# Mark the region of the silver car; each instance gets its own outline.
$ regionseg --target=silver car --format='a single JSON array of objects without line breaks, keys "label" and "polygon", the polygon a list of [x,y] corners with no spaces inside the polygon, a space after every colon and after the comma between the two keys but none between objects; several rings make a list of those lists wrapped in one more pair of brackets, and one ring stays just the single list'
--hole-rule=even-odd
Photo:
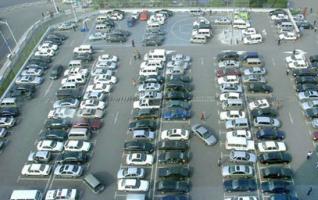
[{"label": "silver car", "polygon": [[197,124],[192,126],[192,132],[194,133],[200,138],[208,145],[215,145],[217,143],[217,139],[207,127],[201,124]]},{"label": "silver car", "polygon": [[14,82],[18,85],[26,84],[33,85],[39,85],[45,80],[41,77],[35,76],[26,75],[28,76],[21,76],[17,77],[16,81]]},{"label": "silver car", "polygon": [[145,176],[145,172],[144,168],[130,167],[127,167],[119,169],[118,173],[117,174],[117,179],[130,178],[143,178]]},{"label": "silver car", "polygon": [[257,162],[256,161],[256,155],[252,153],[244,151],[242,151],[232,150],[229,155],[230,161],[235,162],[253,163]]},{"label": "silver car", "polygon": [[252,167],[248,165],[227,165],[223,167],[222,172],[222,176],[225,177],[247,177],[245,178],[254,176],[254,171]]},{"label": "silver car", "polygon": [[242,93],[242,86],[238,84],[225,83],[220,85],[220,89],[221,93],[230,92],[235,92]]},{"label": "silver car", "polygon": [[65,164],[61,164],[57,165],[54,171],[54,175],[58,177],[71,178],[76,178],[81,176],[83,172],[83,167],[79,165]]}]

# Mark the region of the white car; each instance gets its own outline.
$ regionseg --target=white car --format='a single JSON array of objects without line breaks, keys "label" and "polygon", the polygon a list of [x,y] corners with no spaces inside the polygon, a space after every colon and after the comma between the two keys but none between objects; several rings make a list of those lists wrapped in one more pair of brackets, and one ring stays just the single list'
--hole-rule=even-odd
[{"label": "white car", "polygon": [[291,69],[305,69],[309,67],[309,64],[304,60],[296,60],[296,61],[288,63],[288,67]]},{"label": "white car", "polygon": [[273,20],[288,20],[289,16],[288,18],[288,15],[280,13],[281,14],[272,15],[271,18]]},{"label": "white car", "polygon": [[52,190],[48,190],[45,197],[45,200],[77,200],[79,193],[77,189],[54,189]]},{"label": "white car", "polygon": [[264,152],[283,152],[287,150],[286,146],[284,142],[268,141],[263,141],[265,142],[260,142],[257,144],[258,150],[258,151],[263,153]]},{"label": "white car", "polygon": [[106,33],[100,32],[96,32],[94,33],[90,35],[89,35],[88,39],[91,41],[101,40],[106,39]]},{"label": "white car", "polygon": [[234,110],[229,110],[231,111],[226,111],[220,112],[219,116],[220,120],[229,120],[239,118],[245,118],[246,115],[244,111]]},{"label": "white car", "polygon": [[76,110],[77,109],[65,107],[60,107],[62,108],[57,108],[49,111],[48,118],[59,119],[63,119],[68,118],[72,119],[75,116]]},{"label": "white car", "polygon": [[244,29],[243,28],[242,33],[244,36],[256,34],[256,29],[251,27],[250,28]]},{"label": "white car", "polygon": [[262,75],[246,75],[248,76],[243,76],[242,80],[244,84],[245,83],[253,83],[258,82],[265,83],[267,82],[264,76]]},{"label": "white car", "polygon": [[305,55],[301,53],[299,54],[297,54],[289,56],[286,57],[285,60],[287,64],[290,63],[297,61],[305,61],[306,59]]},{"label": "white car", "polygon": [[38,50],[41,51],[53,50],[54,51],[58,50],[58,45],[52,44],[48,42],[46,42],[42,43],[42,44],[38,46]]},{"label": "white car", "polygon": [[219,78],[218,79],[217,81],[219,85],[222,84],[228,83],[237,84],[240,82],[239,77],[234,75],[226,75],[228,76],[224,76]]},{"label": "white car", "polygon": [[276,118],[266,117],[255,117],[253,121],[254,127],[263,128],[268,127],[279,128],[281,125],[280,121]]},{"label": "white car", "polygon": [[171,68],[180,67],[184,69],[184,70],[189,69],[190,65],[189,62],[184,61],[180,60],[175,60],[177,61],[169,61],[166,66],[168,67],[166,68]]},{"label": "white car", "polygon": [[117,63],[110,61],[98,61],[95,66],[97,68],[103,68],[113,70],[117,69]]},{"label": "white car", "polygon": [[165,130],[161,132],[161,139],[164,140],[189,140],[190,133],[189,130],[183,129],[167,129],[169,130]]},{"label": "white car", "polygon": [[117,179],[134,178],[144,178],[145,176],[145,170],[144,168],[132,167],[122,167],[124,168],[120,168],[117,174]]},{"label": "white car", "polygon": [[262,67],[253,67],[246,69],[243,71],[244,75],[265,75],[266,73],[266,69]]},{"label": "white car", "polygon": [[19,85],[24,84],[35,85],[39,85],[43,83],[44,79],[42,77],[36,76],[32,76],[29,75],[25,76],[18,76],[16,80],[15,79],[15,83],[18,85],[21,84]]},{"label": "white car", "polygon": [[117,78],[116,76],[112,76],[106,75],[102,74],[104,75],[98,75],[94,77],[94,84],[99,83],[112,84],[116,84],[117,82]]},{"label": "white car", "polygon": [[317,100],[318,98],[318,91],[306,91],[304,92],[299,92],[298,94],[298,98],[300,101],[311,100]]},{"label": "white car", "polygon": [[257,108],[262,108],[260,109],[269,108],[270,106],[270,105],[267,99],[258,99],[260,100],[256,100],[249,103],[248,106],[251,111]]},{"label": "white car", "polygon": [[239,93],[233,92],[230,92],[226,93],[221,93],[219,97],[219,100],[222,101],[226,101],[230,99],[237,100],[241,99],[241,94]]},{"label": "white car", "polygon": [[303,110],[307,110],[313,108],[317,108],[318,106],[318,100],[311,100],[307,101],[301,104],[301,106]]},{"label": "white car", "polygon": [[107,75],[111,76],[114,75],[114,71],[108,69],[102,68],[94,68],[91,72],[91,76],[103,75]]},{"label": "white car", "polygon": [[243,37],[243,44],[255,44],[262,43],[263,41],[262,35],[260,34],[253,34],[251,35],[247,35]]},{"label": "white car", "polygon": [[104,110],[97,109],[85,108],[83,109],[79,109],[77,115],[77,116],[82,118],[93,119],[97,118],[99,119],[103,118],[104,114]]},{"label": "white car", "polygon": [[106,94],[102,92],[92,91],[88,91],[84,93],[84,95],[83,100],[92,99],[96,99],[102,101],[104,101],[106,98]]},{"label": "white car", "polygon": [[118,62],[118,60],[119,60],[117,56],[112,55],[108,54],[103,54],[98,57],[98,61],[102,61],[100,62],[107,61],[105,62],[109,61],[114,62]]},{"label": "white car", "polygon": [[48,164],[25,164],[22,169],[21,174],[27,176],[48,176],[50,174],[52,167],[52,166]]},{"label": "white car", "polygon": [[70,68],[64,71],[64,75],[65,77],[78,75],[82,75],[86,77],[90,74],[89,73],[88,69],[79,67],[74,67]]},{"label": "white car", "polygon": [[96,99],[86,99],[88,100],[83,100],[80,105],[80,108],[83,109],[88,108],[93,109],[97,109],[104,110],[106,107],[106,103],[102,101],[100,101]]},{"label": "white car", "polygon": [[154,158],[152,154],[140,153],[129,153],[131,154],[127,154],[126,160],[126,164],[129,165],[151,165],[153,164]]},{"label": "white car", "polygon": [[224,83],[226,84],[221,84],[220,86],[220,90],[222,93],[229,92],[233,92],[242,93],[243,89],[242,91],[242,86],[239,84],[234,84]]},{"label": "white car", "polygon": [[80,177],[83,173],[83,167],[81,165],[63,164],[58,164],[55,169],[54,171],[54,175],[57,177],[71,178],[75,178]]},{"label": "white car", "polygon": [[40,51],[39,50],[34,53],[35,56],[50,57],[54,56],[55,54],[54,50],[46,49],[48,50],[44,50]]},{"label": "white car", "polygon": [[155,100],[159,100],[163,98],[161,97],[163,97],[161,92],[153,91],[146,91],[138,93],[139,99],[146,99]]},{"label": "white car", "polygon": [[9,128],[14,126],[16,122],[16,119],[13,117],[1,117],[0,120],[0,128]]},{"label": "white car", "polygon": [[254,176],[254,171],[252,167],[253,166],[247,165],[227,165],[223,167],[222,171],[222,175],[223,177],[232,178],[246,178]]},{"label": "white car", "polygon": [[226,140],[225,145],[225,149],[230,150],[247,151],[254,151],[255,149],[255,144],[253,140],[251,140],[241,137],[227,137]]},{"label": "white car", "polygon": [[191,62],[191,57],[189,56],[184,55],[180,53],[179,53],[172,55],[171,60],[174,61],[178,61]]},{"label": "white car", "polygon": [[282,40],[297,40],[297,34],[294,32],[284,32],[280,34],[279,35],[279,39]]},{"label": "white car", "polygon": [[118,182],[118,191],[135,192],[147,192],[149,188],[149,181],[145,180],[135,179],[119,179]]},{"label": "white car", "polygon": [[61,142],[53,140],[40,140],[37,144],[37,150],[42,151],[59,152],[63,151],[63,142]]},{"label": "white car", "polygon": [[228,138],[229,137],[242,137],[247,139],[251,139],[252,137],[251,132],[248,130],[233,130],[235,131],[230,131],[226,133],[226,137]]},{"label": "white car", "polygon": [[218,67],[221,68],[239,68],[240,66],[240,62],[235,60],[224,60],[226,61],[222,61],[218,62]]},{"label": "white car", "polygon": [[220,16],[218,17],[214,20],[215,25],[216,24],[223,25],[227,25],[232,23],[231,19],[228,17]]},{"label": "white car", "polygon": [[138,86],[138,90],[139,94],[140,92],[151,91],[157,91],[157,92],[161,91],[161,85],[158,83],[144,83],[146,84],[142,84]]},{"label": "white car", "polygon": [[111,92],[113,87],[113,85],[105,83],[97,82],[97,83],[89,85],[87,87],[86,91],[90,91],[101,92],[107,94]]},{"label": "white car", "polygon": [[58,100],[54,102],[53,107],[55,109],[64,107],[71,108],[77,108],[79,106],[80,102],[78,99],[72,99],[68,98],[66,99]]},{"label": "white car", "polygon": [[22,77],[23,76],[42,76],[43,72],[43,71],[42,69],[34,68],[29,68],[24,70],[21,72]]},{"label": "white car", "polygon": [[234,197],[227,197],[223,199],[225,200],[257,200],[259,199],[255,196],[236,196]]},{"label": "white car", "polygon": [[64,145],[64,149],[65,151],[82,152],[86,152],[90,151],[91,147],[91,143],[81,140],[69,140],[67,141],[66,141]]}]

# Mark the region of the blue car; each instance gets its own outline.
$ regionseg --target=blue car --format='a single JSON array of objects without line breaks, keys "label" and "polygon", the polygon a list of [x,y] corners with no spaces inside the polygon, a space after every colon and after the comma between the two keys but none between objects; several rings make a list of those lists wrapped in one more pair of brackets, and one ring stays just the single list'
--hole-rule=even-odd
[{"label": "blue car", "polygon": [[182,196],[176,195],[169,195],[167,196],[161,197],[160,200],[188,200],[190,199],[186,196],[180,195]]},{"label": "blue car", "polygon": [[185,109],[181,108],[171,108],[164,110],[162,115],[163,119],[168,120],[185,120],[191,117],[191,112]]}]

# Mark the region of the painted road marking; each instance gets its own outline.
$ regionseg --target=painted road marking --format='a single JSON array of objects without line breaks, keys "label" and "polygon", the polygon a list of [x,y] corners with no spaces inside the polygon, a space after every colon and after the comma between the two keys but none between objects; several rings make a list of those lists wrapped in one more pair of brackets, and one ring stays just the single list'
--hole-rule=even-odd
[{"label": "painted road marking", "polygon": [[294,122],[291,114],[290,112],[288,113],[291,124],[295,123]]},{"label": "painted road marking", "polygon": [[114,124],[116,124],[118,120],[119,112],[116,112],[116,114],[114,120]]},{"label": "painted road marking", "polygon": [[51,81],[49,85],[44,94],[44,96],[48,96],[47,95],[50,91],[51,88],[53,84],[53,81]]}]

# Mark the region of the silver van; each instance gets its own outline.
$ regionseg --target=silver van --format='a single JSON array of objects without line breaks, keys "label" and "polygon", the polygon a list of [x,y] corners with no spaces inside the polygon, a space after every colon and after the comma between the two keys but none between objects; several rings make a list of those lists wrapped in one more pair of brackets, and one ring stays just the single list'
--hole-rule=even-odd
[{"label": "silver van", "polygon": [[68,134],[68,139],[77,140],[89,140],[91,136],[89,129],[85,128],[71,128]]},{"label": "silver van", "polygon": [[91,174],[86,175],[84,179],[83,179],[84,181],[94,193],[98,193],[102,192],[105,188],[105,187],[94,175],[90,173]]},{"label": "silver van", "polygon": [[10,200],[42,200],[42,193],[38,190],[14,190],[11,195]]},{"label": "silver van", "polygon": [[17,107],[16,100],[16,98],[3,98],[0,104],[0,107]]},{"label": "silver van", "polygon": [[240,110],[244,108],[244,105],[242,99],[227,99],[227,100],[222,102],[222,109],[227,110]]},{"label": "silver van", "polygon": [[68,83],[64,83],[60,88],[60,90],[71,89],[76,89],[77,88],[77,84],[73,82],[66,82]]}]

